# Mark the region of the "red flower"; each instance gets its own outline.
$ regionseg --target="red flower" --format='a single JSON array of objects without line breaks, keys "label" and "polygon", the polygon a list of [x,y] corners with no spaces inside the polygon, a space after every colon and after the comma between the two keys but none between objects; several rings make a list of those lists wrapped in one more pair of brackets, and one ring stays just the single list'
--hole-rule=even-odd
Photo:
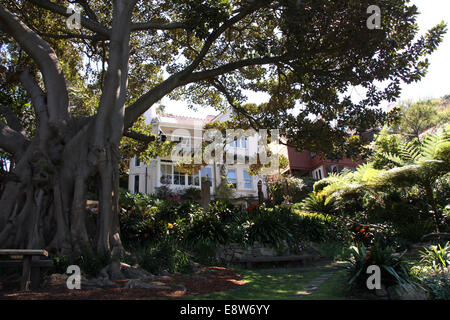
[{"label": "red flower", "polygon": [[366,236],[364,237],[369,238],[370,235],[368,233],[364,235]]},{"label": "red flower", "polygon": [[152,225],[148,225],[148,229],[150,229],[150,230],[154,227]]}]

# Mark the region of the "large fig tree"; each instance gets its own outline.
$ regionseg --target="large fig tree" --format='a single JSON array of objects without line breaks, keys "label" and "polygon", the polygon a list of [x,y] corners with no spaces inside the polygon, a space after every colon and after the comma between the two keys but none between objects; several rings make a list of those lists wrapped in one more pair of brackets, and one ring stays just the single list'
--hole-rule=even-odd
[{"label": "large fig tree", "polygon": [[[391,101],[399,96],[401,82],[419,81],[429,65],[425,58],[438,47],[446,27],[441,23],[420,38],[415,23],[417,8],[404,0],[366,1],[295,0],[110,0],[0,0],[2,80],[0,119],[0,148],[10,159],[9,173],[2,174],[2,192],[0,202],[0,247],[19,248],[45,248],[60,253],[73,252],[92,244],[101,253],[121,247],[118,213],[119,145],[123,136],[144,141],[152,139],[133,129],[133,125],[148,110],[166,96],[201,105],[230,106],[252,127],[279,128],[289,143],[318,151],[338,150],[344,146],[350,133],[359,132],[384,122],[387,115],[376,107],[384,100]],[[89,237],[86,225],[87,184],[98,178],[99,212],[95,239]],[[270,93],[270,102],[260,106],[245,104],[243,89]],[[375,19],[366,8],[377,3],[381,11],[380,28],[368,28],[367,19]],[[357,103],[348,97],[353,87],[359,87],[363,98]],[[81,14],[68,9],[75,6]]]}]

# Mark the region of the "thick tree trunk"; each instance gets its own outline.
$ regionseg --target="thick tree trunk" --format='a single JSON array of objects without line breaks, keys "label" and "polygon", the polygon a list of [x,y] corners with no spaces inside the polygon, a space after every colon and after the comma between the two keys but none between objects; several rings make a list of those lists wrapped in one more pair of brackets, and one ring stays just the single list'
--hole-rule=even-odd
[{"label": "thick tree trunk", "polygon": [[[119,259],[123,250],[120,238],[119,215],[119,197],[118,148],[125,126],[124,122],[128,83],[129,45],[132,13],[136,0],[113,0],[113,16],[111,30],[105,34],[109,39],[108,67],[96,115],[88,119],[73,119],[70,114],[69,99],[63,72],[55,53],[48,43],[4,7],[0,5],[0,29],[14,38],[17,42],[33,59],[40,70],[45,88],[45,92],[30,72],[22,72],[20,80],[30,96],[36,117],[36,132],[31,141],[21,133],[0,121],[0,147],[13,154],[16,165],[12,172],[19,179],[8,181],[0,197],[0,248],[44,248],[51,252],[69,254],[80,251],[89,244],[100,253],[111,253],[112,263],[109,268],[111,277],[120,278],[120,268]],[[99,207],[96,235],[88,235],[86,209],[87,183],[96,176],[100,177],[98,188]]]},{"label": "thick tree trunk", "polygon": [[[116,152],[111,151],[111,147],[105,148],[98,165],[94,163],[90,164],[86,161],[80,161],[80,154],[88,155],[88,144],[76,146],[76,150],[63,150],[59,165],[54,165],[42,152],[29,150],[26,154],[34,154],[28,159],[22,159],[13,172],[20,177],[20,182],[11,181],[6,184],[5,191],[0,199],[0,247],[7,248],[44,248],[52,252],[67,254],[78,251],[89,245],[96,247],[99,252],[109,252],[116,246],[121,246],[119,234],[118,215],[118,176],[117,172],[118,162]],[[94,243],[90,243],[86,225],[87,217],[86,205],[87,197],[86,193],[88,180],[98,172],[101,178],[99,192],[100,206],[98,216],[98,232],[94,238]],[[37,140],[30,148],[40,144]]]},{"label": "thick tree trunk", "polygon": [[[116,260],[122,251],[118,219],[119,205],[118,147],[124,130],[125,101],[127,96],[130,30],[132,13],[136,0],[119,0],[113,2],[112,31],[106,35],[110,37],[108,67],[96,116],[84,122],[70,118],[69,100],[63,72],[55,53],[49,44],[5,8],[0,5],[0,28],[14,38],[18,43],[35,61],[41,72],[46,90],[45,94],[31,73],[23,71],[20,80],[30,95],[36,115],[36,134],[31,141],[12,128],[0,122],[0,140],[2,148],[14,155],[17,164],[12,173],[17,175],[19,181],[8,182],[0,199],[0,247],[19,248],[45,248],[50,251],[64,254],[79,251],[89,244],[97,248],[97,252],[114,252]],[[98,174],[99,178],[99,198],[100,204],[97,222],[97,235],[89,237],[86,225],[87,182]]]}]

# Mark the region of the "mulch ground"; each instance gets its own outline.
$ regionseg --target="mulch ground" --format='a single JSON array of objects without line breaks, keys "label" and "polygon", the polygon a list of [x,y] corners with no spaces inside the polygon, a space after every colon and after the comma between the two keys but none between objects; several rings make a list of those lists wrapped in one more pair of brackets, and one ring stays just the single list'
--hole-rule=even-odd
[{"label": "mulch ground", "polygon": [[29,292],[22,292],[18,290],[19,282],[0,282],[0,300],[149,300],[157,298],[182,298],[186,296],[192,296],[234,289],[246,285],[241,276],[232,270],[222,267],[203,267],[194,274],[177,274],[158,278],[158,285],[169,287],[171,289],[140,289],[136,288],[130,289],[107,287],[98,288],[86,290],[70,290],[66,288],[65,284],[53,285],[42,289]]}]

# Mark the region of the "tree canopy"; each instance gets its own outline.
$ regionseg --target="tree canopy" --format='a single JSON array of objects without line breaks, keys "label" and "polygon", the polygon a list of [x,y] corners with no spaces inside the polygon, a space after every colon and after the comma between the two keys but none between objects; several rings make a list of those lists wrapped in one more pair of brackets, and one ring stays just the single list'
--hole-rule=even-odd
[{"label": "tree canopy", "polygon": [[393,129],[407,138],[407,140],[411,140],[415,138],[420,140],[420,135],[425,131],[435,126],[442,125],[450,121],[450,103],[444,97],[441,99],[435,99],[421,100],[414,103],[410,102],[406,102],[400,105],[401,114],[399,122],[397,126]]}]

